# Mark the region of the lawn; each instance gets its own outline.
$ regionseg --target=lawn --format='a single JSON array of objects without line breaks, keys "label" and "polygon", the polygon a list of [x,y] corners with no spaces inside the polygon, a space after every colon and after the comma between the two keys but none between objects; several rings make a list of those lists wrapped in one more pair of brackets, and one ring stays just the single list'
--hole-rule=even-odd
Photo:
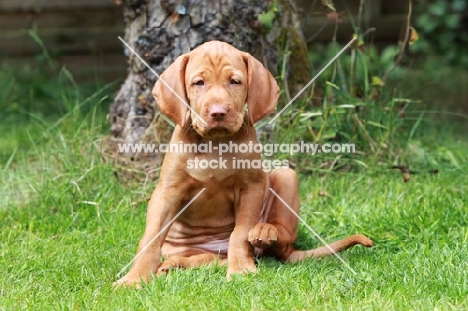
[{"label": "lawn", "polygon": [[[0,310],[30,309],[35,310],[68,309],[81,310],[315,310],[327,309],[428,310],[462,309],[468,307],[468,168],[467,163],[468,143],[463,134],[467,125],[452,123],[423,122],[414,138],[415,158],[419,157],[417,170],[405,184],[400,172],[381,165],[354,173],[318,173],[301,176],[302,218],[328,242],[355,233],[364,233],[374,240],[375,246],[369,250],[359,246],[341,253],[342,258],[355,270],[355,274],[333,256],[317,260],[312,259],[296,264],[283,264],[271,259],[258,260],[259,274],[236,278],[230,283],[225,281],[226,267],[212,267],[175,271],[150,283],[140,290],[126,289],[113,290],[111,285],[118,273],[133,257],[144,227],[146,206],[144,202],[155,184],[135,182],[122,184],[116,177],[115,169],[101,160],[98,141],[107,130],[107,125],[99,113],[92,112],[77,118],[70,115],[60,122],[29,120],[27,127],[14,122],[1,125],[0,145],[2,149],[0,202],[1,242]],[[309,249],[321,243],[301,224],[298,246]]]},{"label": "lawn", "polygon": [[[468,309],[468,155],[467,118],[461,109],[449,117],[432,108],[411,114],[401,122],[409,124],[395,129],[396,145],[406,147],[402,155],[362,158],[358,168],[345,173],[325,170],[309,170],[300,174],[301,216],[327,242],[357,233],[367,234],[374,242],[374,248],[356,247],[339,254],[353,271],[333,256],[286,265],[271,259],[259,259],[258,274],[235,278],[231,283],[225,281],[226,267],[208,266],[196,269],[174,271],[147,284],[140,290],[129,288],[114,290],[111,285],[120,270],[132,260],[145,225],[146,200],[155,186],[154,182],[122,179],[115,167],[103,161],[101,154],[102,138],[108,133],[109,125],[106,120],[109,101],[116,84],[79,94],[70,75],[63,68],[57,80],[52,72],[46,80],[41,70],[31,72],[1,67],[0,84],[5,85],[5,92],[0,93],[0,225],[0,268],[0,310],[71,310],[320,310],[325,309],[366,310],[451,310]],[[439,99],[433,91],[423,93],[432,100],[446,103],[448,97],[452,107],[464,97],[464,79],[441,78],[437,82]],[[307,249],[322,245],[304,225],[299,226],[298,248]],[[424,74],[425,81],[408,79],[414,91],[434,80],[437,75]],[[410,180],[405,183],[401,171],[389,169],[395,164],[411,166]],[[454,87],[462,93],[454,93]]]}]

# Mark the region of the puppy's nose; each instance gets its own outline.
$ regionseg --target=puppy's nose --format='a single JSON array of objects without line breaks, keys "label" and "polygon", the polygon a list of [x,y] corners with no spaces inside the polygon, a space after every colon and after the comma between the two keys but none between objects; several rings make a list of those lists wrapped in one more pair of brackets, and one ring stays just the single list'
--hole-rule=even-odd
[{"label": "puppy's nose", "polygon": [[209,113],[212,118],[216,121],[222,121],[225,117],[227,113],[227,110],[224,108],[218,105],[213,105],[210,109]]}]

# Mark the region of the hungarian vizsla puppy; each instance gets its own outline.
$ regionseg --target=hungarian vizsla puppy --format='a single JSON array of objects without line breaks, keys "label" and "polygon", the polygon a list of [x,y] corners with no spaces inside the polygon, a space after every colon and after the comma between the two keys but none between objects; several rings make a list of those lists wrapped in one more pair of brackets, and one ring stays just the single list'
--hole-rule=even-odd
[{"label": "hungarian vizsla puppy", "polygon": [[[252,151],[244,153],[235,150],[224,154],[221,160],[217,152],[199,152],[195,151],[184,153],[167,153],[162,167],[159,183],[153,193],[148,206],[145,231],[138,247],[139,254],[128,273],[117,281],[116,285],[134,285],[151,279],[153,275],[167,272],[170,268],[195,267],[214,261],[228,264],[227,277],[230,281],[232,274],[243,274],[256,271],[254,254],[273,256],[287,262],[292,262],[333,253],[326,246],[306,251],[296,250],[293,245],[297,236],[298,219],[284,203],[299,213],[298,181],[295,172],[288,168],[278,168],[269,173],[259,168],[238,169],[233,166],[233,159],[252,161],[261,159],[261,154]],[[194,144],[211,143],[214,150],[222,144],[239,144],[258,143],[253,125],[274,110],[277,103],[279,88],[273,76],[253,57],[224,42],[211,41],[178,58],[162,75],[152,91],[161,112],[177,123],[171,142],[177,144]],[[354,235],[329,244],[336,253],[359,243],[370,248],[372,241],[363,235]],[[203,168],[187,164],[192,160],[225,161],[225,167]],[[170,222],[189,202],[190,204],[176,219],[168,229]],[[273,189],[282,200],[272,193],[269,188]]]}]

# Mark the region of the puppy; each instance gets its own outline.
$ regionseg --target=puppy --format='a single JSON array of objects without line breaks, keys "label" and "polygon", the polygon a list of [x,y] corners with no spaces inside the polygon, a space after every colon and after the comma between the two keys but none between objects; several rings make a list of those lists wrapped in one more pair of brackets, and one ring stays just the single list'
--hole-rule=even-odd
[{"label": "puppy", "polygon": [[[195,267],[217,260],[219,264],[228,263],[227,277],[230,281],[232,274],[243,274],[257,271],[254,260],[255,254],[273,256],[284,261],[291,262],[338,252],[357,244],[371,247],[373,242],[363,235],[354,235],[330,244],[331,249],[326,247],[305,251],[296,250],[293,245],[297,236],[298,219],[289,208],[299,213],[298,181],[295,172],[288,168],[278,168],[267,174],[262,168],[246,165],[261,162],[261,154],[252,150],[241,152],[232,148],[220,157],[217,150],[227,145],[258,144],[254,124],[274,110],[277,103],[279,88],[273,76],[256,59],[226,43],[211,41],[178,58],[162,75],[155,85],[153,93],[160,110],[177,124],[170,143],[194,147],[187,152],[174,152],[166,154],[161,171],[159,183],[153,193],[148,206],[145,231],[138,247],[138,255],[130,271],[114,284],[134,285],[151,279],[153,274],[165,273],[172,268]],[[210,145],[215,152],[205,152],[196,147]],[[240,161],[246,164],[242,169],[234,165]],[[194,164],[206,163],[206,167]]]}]

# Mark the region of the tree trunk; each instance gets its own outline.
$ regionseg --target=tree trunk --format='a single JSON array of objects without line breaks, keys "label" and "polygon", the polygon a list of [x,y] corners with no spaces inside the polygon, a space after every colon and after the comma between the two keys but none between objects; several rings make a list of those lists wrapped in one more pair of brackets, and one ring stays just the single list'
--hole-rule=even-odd
[{"label": "tree trunk", "polygon": [[[272,1],[256,0],[113,0],[122,3],[126,25],[124,39],[159,75],[180,55],[188,52],[202,43],[212,40],[221,40],[251,54],[261,61],[272,73],[276,74],[278,54],[276,50],[280,37],[286,37],[290,41],[289,48],[304,54],[305,42],[302,38],[293,0],[279,1],[278,7],[272,8]],[[110,120],[111,124],[111,141],[128,143],[149,142],[155,143],[168,141],[172,132],[172,128],[159,113],[151,93],[156,77],[132,52],[125,48],[125,53],[128,57],[129,73],[111,106]],[[267,13],[274,17],[273,30],[267,29],[270,24],[259,18],[261,13]],[[307,52],[302,57],[302,68],[308,69]],[[285,29],[290,33],[291,29],[295,29],[294,36],[285,35]],[[132,160],[137,158],[142,159],[142,155],[133,155]],[[150,156],[157,161],[161,160],[154,154]],[[148,161],[148,155],[143,157]]]}]

